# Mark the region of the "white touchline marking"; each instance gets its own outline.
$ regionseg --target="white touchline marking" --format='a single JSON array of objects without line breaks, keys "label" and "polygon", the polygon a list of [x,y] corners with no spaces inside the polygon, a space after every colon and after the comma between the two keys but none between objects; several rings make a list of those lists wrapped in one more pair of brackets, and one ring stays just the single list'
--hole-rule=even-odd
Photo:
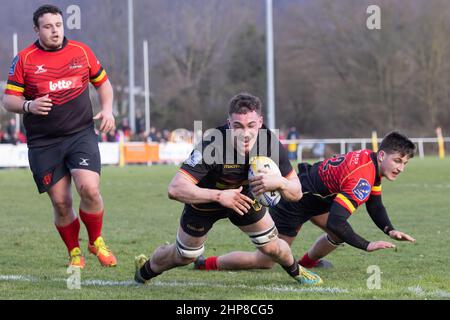
[{"label": "white touchline marking", "polygon": [[450,292],[447,292],[439,289],[431,291],[426,291],[420,286],[418,285],[414,287],[408,287],[407,290],[417,295],[418,296],[423,297],[427,296],[429,297],[446,298],[450,298]]},{"label": "white touchline marking", "polygon": [[[81,280],[81,286],[110,286],[133,287],[142,287],[142,288],[155,286],[160,287],[183,287],[187,288],[192,287],[209,287],[231,289],[229,288],[240,289],[275,292],[300,293],[305,292],[328,293],[350,293],[347,289],[332,287],[311,287],[297,288],[290,286],[251,286],[243,284],[231,285],[203,282],[184,282],[172,281],[168,282],[162,281],[153,281],[149,286],[143,286],[131,280],[127,281],[118,281],[95,279]],[[7,281],[16,281],[39,282],[49,281],[58,282],[65,282],[67,279],[60,278],[56,278],[45,280],[27,276],[15,275],[0,275],[0,280]]]},{"label": "white touchline marking", "polygon": [[[314,293],[321,293],[342,294],[360,291],[360,289],[351,290],[337,287],[306,287],[298,288],[290,286],[251,286],[243,284],[231,285],[203,282],[186,282],[172,281],[168,282],[162,281],[153,281],[150,285],[146,286],[138,284],[131,280],[125,281],[119,281],[95,279],[91,279],[81,281],[81,286],[126,287],[149,288],[156,286],[157,287],[182,287],[186,288],[193,287],[207,287],[231,289],[243,289],[274,292],[299,293],[303,293],[307,292]],[[450,299],[450,292],[438,289],[431,291],[426,291],[420,286],[420,285],[407,287],[408,291],[420,297],[430,297]],[[0,275],[0,281],[37,282],[43,282],[47,281],[58,282],[66,282],[67,279],[61,278],[41,279],[32,276],[16,275]]]},{"label": "white touchline marking", "polygon": [[36,282],[39,280],[36,278],[26,276],[18,275],[0,275],[0,280],[3,281],[17,281],[32,282]]}]

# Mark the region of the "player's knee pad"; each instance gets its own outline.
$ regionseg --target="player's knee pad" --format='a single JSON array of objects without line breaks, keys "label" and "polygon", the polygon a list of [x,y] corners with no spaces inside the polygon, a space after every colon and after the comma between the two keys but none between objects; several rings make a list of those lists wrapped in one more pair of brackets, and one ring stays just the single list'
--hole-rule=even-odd
[{"label": "player's knee pad", "polygon": [[177,236],[176,244],[176,248],[178,252],[183,258],[187,258],[194,259],[200,256],[204,253],[205,247],[204,249],[204,244],[198,247],[193,247],[187,246],[180,241],[178,237]]},{"label": "player's knee pad", "polygon": [[275,225],[273,225],[273,226],[266,230],[261,232],[247,232],[247,234],[252,242],[257,247],[261,247],[276,239],[278,235],[278,231]]},{"label": "player's knee pad", "polygon": [[326,237],[328,242],[335,247],[341,246],[344,243],[341,241],[334,241],[333,238],[332,240],[328,234],[327,235]]}]

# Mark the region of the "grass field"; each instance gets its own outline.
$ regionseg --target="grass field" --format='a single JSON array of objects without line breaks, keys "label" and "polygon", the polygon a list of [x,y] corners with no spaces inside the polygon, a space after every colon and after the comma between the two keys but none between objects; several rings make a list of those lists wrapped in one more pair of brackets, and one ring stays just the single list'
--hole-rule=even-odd
[{"label": "grass field", "polygon": [[[130,167],[123,168],[105,167],[102,174],[102,192],[106,207],[104,237],[119,259],[119,266],[111,269],[101,268],[95,257],[87,254],[87,235],[83,225],[80,236],[82,247],[86,256],[86,267],[82,272],[81,290],[68,290],[66,283],[66,250],[53,225],[51,205],[46,195],[38,195],[29,170],[0,170],[0,299],[450,299],[450,159],[441,161],[433,157],[424,160],[413,159],[396,183],[385,182],[383,186],[384,202],[395,227],[414,236],[417,240],[417,244],[397,243],[399,251],[388,250],[366,253],[348,246],[341,247],[329,257],[336,268],[316,271],[325,279],[323,287],[313,288],[299,286],[278,266],[271,270],[228,272],[207,272],[193,271],[191,265],[164,273],[148,286],[137,286],[132,281],[134,273],[133,258],[140,253],[150,254],[156,247],[167,242],[173,242],[183,204],[168,199],[166,193],[167,185],[177,168],[173,166]],[[215,255],[234,250],[254,250],[249,239],[226,220],[217,223],[210,233],[206,246],[206,255]],[[372,222],[363,207],[349,220],[354,229],[369,240],[389,240]],[[301,256],[321,232],[308,222],[293,246],[296,256]],[[368,289],[366,282],[369,276],[366,268],[376,264],[381,270],[381,289]]]}]

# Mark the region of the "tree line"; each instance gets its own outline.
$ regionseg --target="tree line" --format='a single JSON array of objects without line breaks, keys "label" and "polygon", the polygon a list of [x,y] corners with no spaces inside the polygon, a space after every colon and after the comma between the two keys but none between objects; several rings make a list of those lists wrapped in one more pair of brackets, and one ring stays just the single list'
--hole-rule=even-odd
[{"label": "tree line", "polygon": [[[381,30],[370,30],[366,27],[367,9],[372,1],[358,0],[274,0],[275,77],[276,81],[276,126],[282,129],[295,126],[302,136],[321,137],[368,137],[373,129],[382,134],[395,129],[403,131],[412,136],[433,136],[435,127],[441,126],[446,136],[450,130],[449,94],[450,62],[450,2],[443,0],[418,0],[376,1],[381,10]],[[225,121],[228,100],[238,91],[250,91],[266,102],[265,11],[264,1],[254,0],[145,0],[134,0],[135,34],[136,85],[143,87],[142,40],[149,40],[151,103],[151,124],[160,129],[193,128],[194,120],[204,120],[203,127],[220,125]],[[127,116],[128,95],[125,89],[128,85],[127,26],[127,1],[109,0],[79,0],[81,11],[81,30],[65,30],[68,37],[85,42],[92,47],[107,71],[115,88],[115,109],[119,120]],[[5,3],[1,15],[6,26],[1,32],[0,55],[1,79],[5,80],[12,57],[10,41],[12,31],[19,33],[21,49],[35,39],[31,26],[31,13],[41,2],[20,1]],[[144,116],[144,98],[136,96],[137,116]],[[61,7],[70,5],[74,1],[59,1]],[[2,110],[0,114],[3,123],[9,116]]]}]

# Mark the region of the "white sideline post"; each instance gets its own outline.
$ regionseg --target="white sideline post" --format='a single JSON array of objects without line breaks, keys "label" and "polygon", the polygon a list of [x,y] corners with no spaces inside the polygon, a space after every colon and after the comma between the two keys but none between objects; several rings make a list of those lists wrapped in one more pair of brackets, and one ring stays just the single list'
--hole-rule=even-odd
[{"label": "white sideline post", "polygon": [[340,143],[340,152],[341,154],[345,154],[345,141],[343,138]]},{"label": "white sideline post", "polygon": [[302,144],[299,143],[297,149],[297,160],[300,164],[302,161],[302,151],[303,147]]},{"label": "white sideline post", "polygon": [[[18,52],[18,37],[17,33],[14,33],[13,36],[13,58],[17,56]],[[16,113],[15,116],[16,125],[15,130],[16,134],[20,132],[20,128],[21,120],[20,114]]]},{"label": "white sideline post", "polygon": [[424,152],[423,139],[420,139],[419,137],[418,141],[419,157],[421,159],[425,158],[424,157]]}]

